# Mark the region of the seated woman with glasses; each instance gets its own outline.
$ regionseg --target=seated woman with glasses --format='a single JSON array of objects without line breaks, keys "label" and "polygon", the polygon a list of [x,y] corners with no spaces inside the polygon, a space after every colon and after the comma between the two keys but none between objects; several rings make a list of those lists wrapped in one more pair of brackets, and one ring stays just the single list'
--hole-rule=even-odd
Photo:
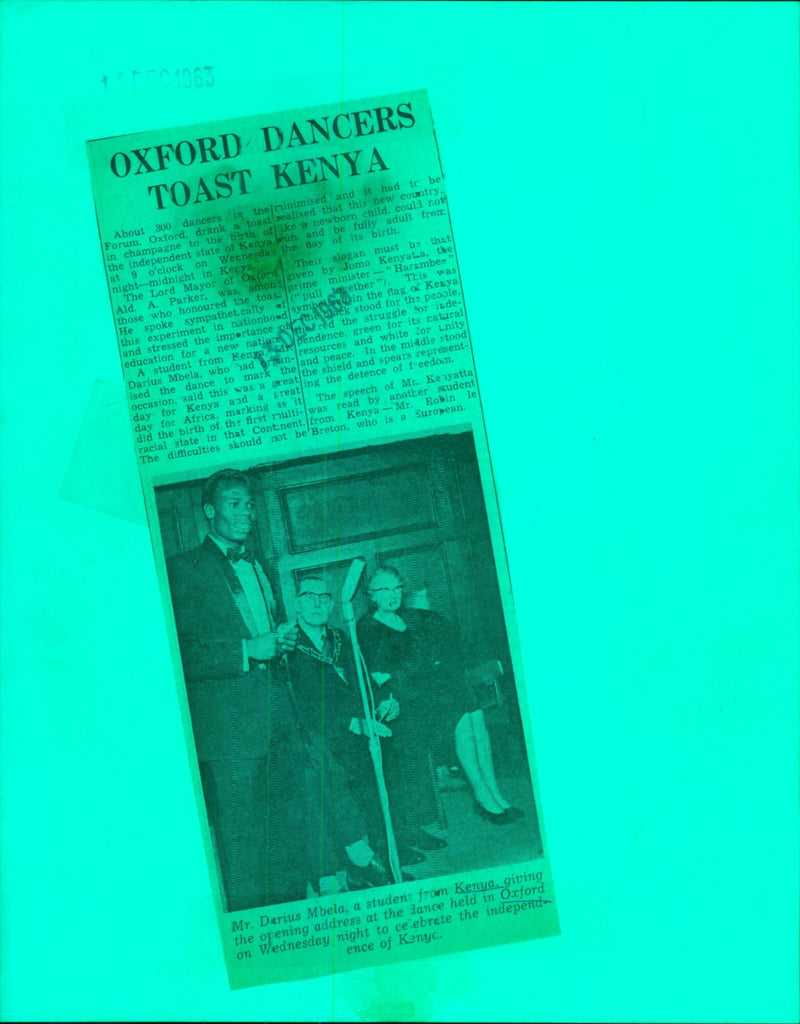
[{"label": "seated woman with glasses", "polygon": [[373,679],[378,686],[376,701],[388,690],[388,696],[399,703],[399,714],[391,724],[393,738],[384,744],[387,782],[399,836],[418,849],[430,849],[445,845],[416,824],[427,819],[431,798],[428,754],[432,749],[436,763],[451,763],[453,747],[472,789],[476,813],[493,824],[509,824],[524,814],[503,796],[496,779],[489,736],[482,709],[476,706],[464,681],[465,663],[456,629],[444,616],[426,609],[403,607],[403,582],[397,570],[388,566],[377,569],[369,581],[369,594],[375,610],[364,615],[358,622],[358,640]]}]

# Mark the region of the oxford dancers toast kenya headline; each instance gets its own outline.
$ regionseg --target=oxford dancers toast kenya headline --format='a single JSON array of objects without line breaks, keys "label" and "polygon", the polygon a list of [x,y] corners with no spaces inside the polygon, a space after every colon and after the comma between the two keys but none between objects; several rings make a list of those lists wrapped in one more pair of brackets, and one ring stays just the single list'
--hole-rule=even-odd
[{"label": "oxford dancers toast kenya headline", "polygon": [[440,155],[427,94],[416,91],[391,96],[111,137],[87,142],[98,228],[197,802],[198,826],[230,984],[234,988],[557,934],[558,919],[532,751],[533,708],[527,700],[497,502]]}]

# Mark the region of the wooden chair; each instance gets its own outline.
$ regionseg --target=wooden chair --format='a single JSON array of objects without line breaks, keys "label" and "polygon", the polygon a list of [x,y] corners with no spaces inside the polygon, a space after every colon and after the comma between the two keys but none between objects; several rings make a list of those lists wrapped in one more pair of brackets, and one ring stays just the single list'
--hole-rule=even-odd
[{"label": "wooden chair", "polygon": [[466,670],[466,681],[480,708],[494,707],[501,708],[505,701],[500,685],[500,681],[504,674],[502,663],[498,660],[489,660]]}]

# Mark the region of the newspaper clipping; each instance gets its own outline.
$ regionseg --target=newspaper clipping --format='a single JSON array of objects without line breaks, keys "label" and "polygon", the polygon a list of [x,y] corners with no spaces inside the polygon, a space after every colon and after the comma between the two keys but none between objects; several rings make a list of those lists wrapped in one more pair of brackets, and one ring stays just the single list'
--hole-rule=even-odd
[{"label": "newspaper clipping", "polygon": [[87,144],[99,229],[143,488],[162,593],[199,813],[230,984],[236,988],[558,934],[558,923],[536,779],[508,572],[440,158],[426,92],[413,93],[94,141]]}]

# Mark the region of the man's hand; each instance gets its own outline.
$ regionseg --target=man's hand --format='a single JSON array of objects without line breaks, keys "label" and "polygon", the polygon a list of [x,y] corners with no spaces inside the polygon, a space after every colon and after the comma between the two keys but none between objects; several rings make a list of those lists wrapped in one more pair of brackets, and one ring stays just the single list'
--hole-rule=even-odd
[{"label": "man's hand", "polygon": [[295,648],[298,637],[298,625],[296,621],[291,623],[285,623],[278,626],[277,631],[278,645],[281,652],[287,652],[291,651]]},{"label": "man's hand", "polygon": [[298,632],[298,626],[295,622],[281,624],[275,633],[264,633],[247,640],[247,654],[249,659],[262,662],[271,660],[278,655],[292,650],[296,647]]},{"label": "man's hand", "polygon": [[[365,719],[352,718],[350,723],[349,730],[356,735],[368,735],[367,723]],[[387,737],[391,737],[392,733],[390,729],[381,722],[373,720],[374,730],[378,736]]]},{"label": "man's hand", "polygon": [[278,635],[274,633],[264,633],[246,640],[248,658],[259,662],[268,661],[274,658],[278,652]]}]

